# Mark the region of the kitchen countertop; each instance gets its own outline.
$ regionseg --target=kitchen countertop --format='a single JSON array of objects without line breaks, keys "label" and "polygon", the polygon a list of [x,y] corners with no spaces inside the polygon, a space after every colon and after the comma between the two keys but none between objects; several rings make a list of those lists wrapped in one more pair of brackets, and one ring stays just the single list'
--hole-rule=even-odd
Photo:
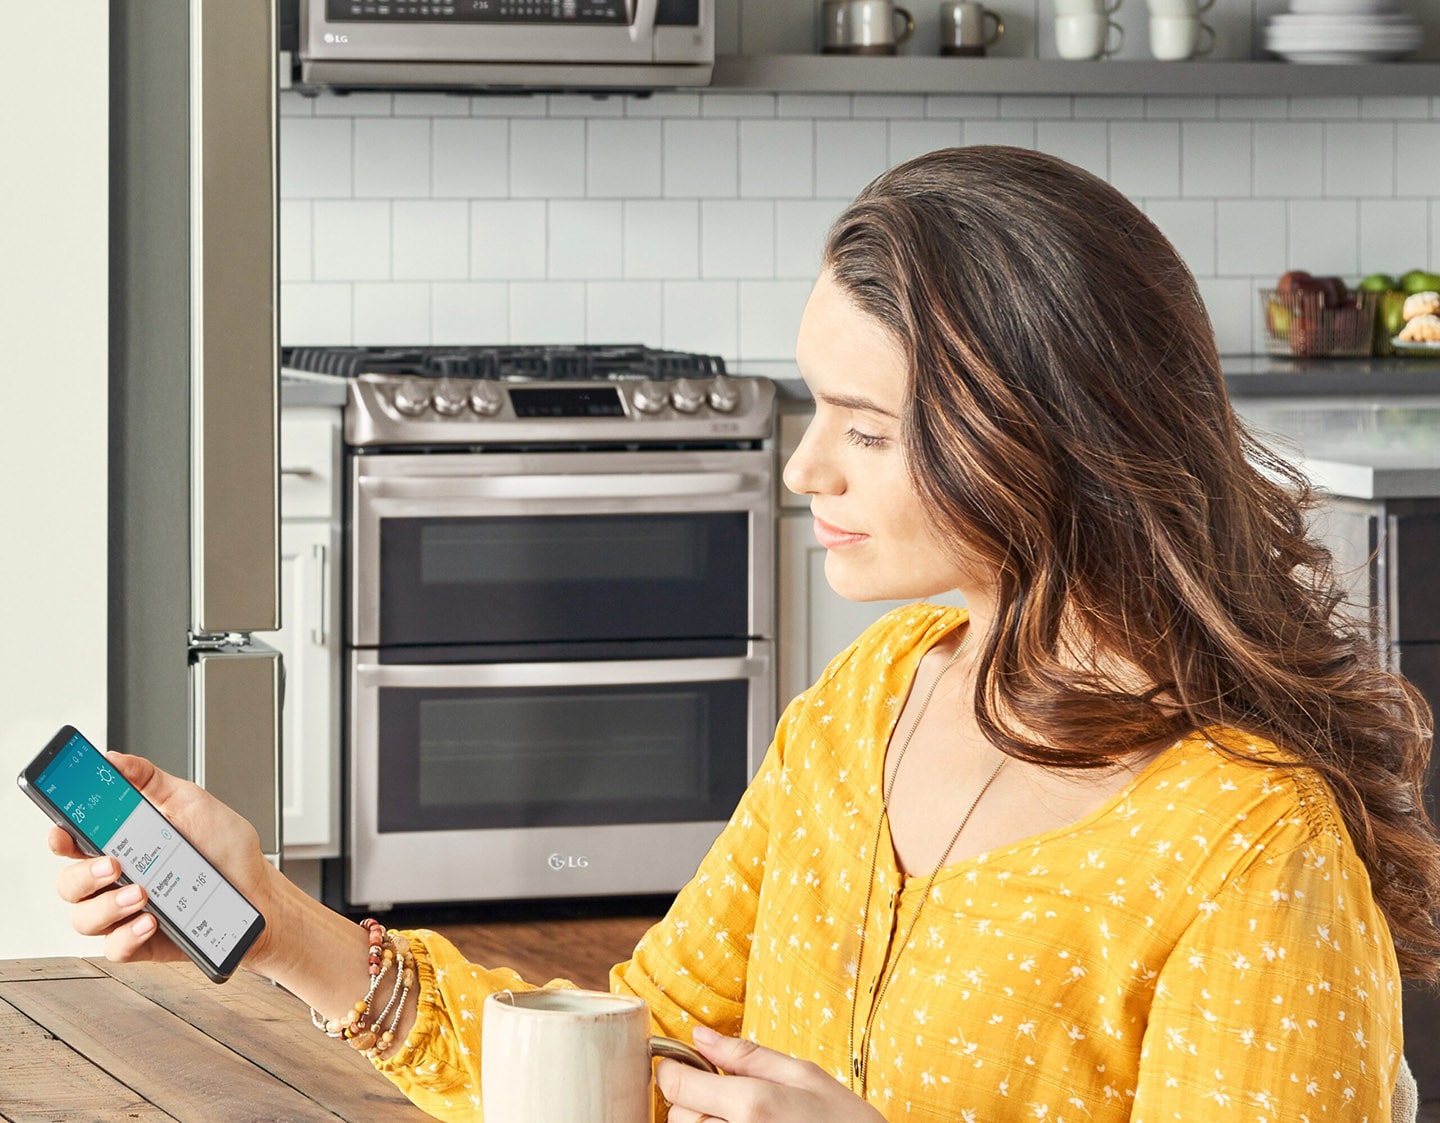
[{"label": "kitchen countertop", "polygon": [[282,407],[343,407],[347,399],[347,378],[283,368],[280,373],[280,402]]}]

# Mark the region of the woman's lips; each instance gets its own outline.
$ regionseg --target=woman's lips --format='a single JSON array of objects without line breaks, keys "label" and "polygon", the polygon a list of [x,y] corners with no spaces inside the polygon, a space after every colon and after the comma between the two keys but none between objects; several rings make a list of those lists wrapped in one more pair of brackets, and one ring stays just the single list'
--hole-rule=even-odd
[{"label": "woman's lips", "polygon": [[858,544],[868,539],[868,535],[844,530],[827,523],[818,517],[813,517],[814,533],[821,546],[827,549],[833,549]]}]

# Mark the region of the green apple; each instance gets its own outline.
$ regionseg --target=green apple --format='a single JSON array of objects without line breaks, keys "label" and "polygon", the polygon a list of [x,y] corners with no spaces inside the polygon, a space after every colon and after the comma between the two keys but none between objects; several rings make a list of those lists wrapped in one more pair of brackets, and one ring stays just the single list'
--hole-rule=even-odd
[{"label": "green apple", "polygon": [[1403,291],[1387,291],[1380,296],[1379,321],[1385,332],[1387,338],[1397,335],[1404,325],[1403,307],[1408,294]]},{"label": "green apple", "polygon": [[1381,292],[1399,289],[1399,284],[1393,276],[1383,273],[1375,273],[1362,278],[1355,287],[1360,291]]},{"label": "green apple", "polygon": [[1440,274],[1418,269],[1414,269],[1407,272],[1400,278],[1398,287],[1406,293],[1411,294],[1428,291],[1440,291]]}]

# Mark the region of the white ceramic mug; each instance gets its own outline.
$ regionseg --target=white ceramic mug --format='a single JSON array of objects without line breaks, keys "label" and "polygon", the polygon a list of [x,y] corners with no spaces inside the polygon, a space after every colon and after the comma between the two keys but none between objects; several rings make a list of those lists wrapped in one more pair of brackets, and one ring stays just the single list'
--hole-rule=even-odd
[{"label": "white ceramic mug", "polygon": [[642,998],[591,991],[545,988],[531,991],[504,991],[488,996],[483,1005],[481,1026],[482,1106],[485,1123],[650,1123],[652,1116],[652,1057],[667,1056],[714,1073],[716,1068],[690,1047],[668,1038],[649,1036],[649,1011]]},{"label": "white ceramic mug", "polygon": [[[1056,47],[1061,57],[1068,59],[1096,59],[1112,55],[1120,50],[1124,41],[1124,29],[1101,13],[1071,16],[1057,16],[1055,23]],[[1117,33],[1112,47],[1110,40],[1112,32]]]},{"label": "white ceramic mug", "polygon": [[1002,17],[976,0],[949,0],[940,6],[941,53],[945,55],[972,56],[984,56],[988,47],[992,46],[1004,35],[1005,27]]},{"label": "white ceramic mug", "polygon": [[1056,17],[1092,15],[1110,15],[1117,11],[1121,4],[1121,0],[1053,0]]},{"label": "white ceramic mug", "polygon": [[914,34],[915,24],[910,11],[887,0],[823,0],[821,7],[821,47],[823,53],[874,54],[894,54],[898,45],[908,40]]},{"label": "white ceramic mug", "polygon": [[1215,46],[1215,35],[1213,29],[1196,16],[1175,18],[1152,16],[1149,22],[1151,54],[1158,60],[1181,60],[1208,54]]},{"label": "white ceramic mug", "polygon": [[1150,16],[1154,18],[1180,18],[1198,16],[1213,7],[1215,0],[1164,0],[1146,0]]}]

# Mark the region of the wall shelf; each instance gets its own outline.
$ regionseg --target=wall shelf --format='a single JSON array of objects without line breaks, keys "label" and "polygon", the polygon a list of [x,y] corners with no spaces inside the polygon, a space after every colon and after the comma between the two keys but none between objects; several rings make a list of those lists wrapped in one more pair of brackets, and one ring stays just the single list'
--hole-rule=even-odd
[{"label": "wall shelf", "polygon": [[1429,61],[1336,65],[1307,65],[1276,61],[1079,61],[1036,59],[924,57],[918,56],[866,57],[812,55],[724,55],[717,57],[711,89],[801,93],[979,94],[1281,97],[1288,96],[1440,96],[1440,62]]}]

